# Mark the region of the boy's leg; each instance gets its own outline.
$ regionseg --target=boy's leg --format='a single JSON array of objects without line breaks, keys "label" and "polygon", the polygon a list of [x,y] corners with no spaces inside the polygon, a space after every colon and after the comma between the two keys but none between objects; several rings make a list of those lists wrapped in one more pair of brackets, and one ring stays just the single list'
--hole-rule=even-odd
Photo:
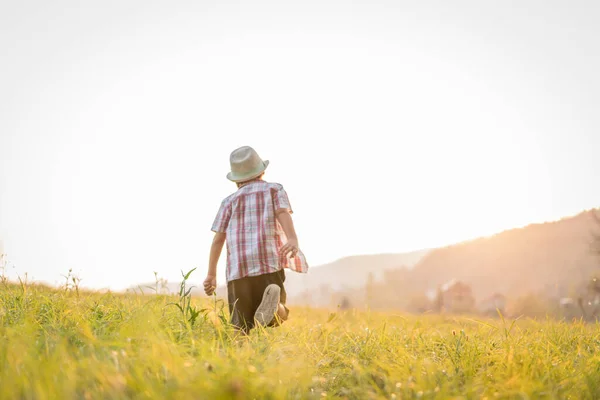
[{"label": "boy's leg", "polygon": [[[279,318],[280,322],[283,322],[287,320],[289,316],[289,310],[284,304],[280,303],[277,312],[277,317]],[[277,324],[278,321],[273,321],[274,324]]]},{"label": "boy's leg", "polygon": [[274,282],[280,286],[281,290],[280,298],[280,302],[277,313],[277,317],[272,322],[270,326],[277,326],[288,319],[289,315],[289,310],[286,306],[287,295],[284,284],[285,280],[285,271],[282,269],[275,274],[272,278]]},{"label": "boy's leg", "polygon": [[245,333],[247,333],[254,327],[254,312],[252,290],[250,278],[244,278],[236,280],[227,283],[229,309],[231,320],[231,324]]},{"label": "boy's leg", "polygon": [[261,302],[257,308],[255,314],[255,318],[258,324],[264,326],[270,325],[276,314],[278,310],[280,303],[280,294],[281,290],[279,286],[275,284],[269,284],[264,291],[262,297]]},{"label": "boy's leg", "polygon": [[[265,295],[269,295],[265,292],[269,285],[273,284],[279,286],[279,304],[273,310],[273,318],[268,321],[262,321],[269,326],[279,325],[279,322],[287,320],[289,313],[289,311],[285,305],[287,296],[284,285],[285,277],[285,273],[283,269],[274,273],[265,274],[257,277],[253,277],[252,288],[253,293],[252,295],[254,299],[256,308],[260,307],[260,303]],[[278,318],[274,318],[275,312]]]}]

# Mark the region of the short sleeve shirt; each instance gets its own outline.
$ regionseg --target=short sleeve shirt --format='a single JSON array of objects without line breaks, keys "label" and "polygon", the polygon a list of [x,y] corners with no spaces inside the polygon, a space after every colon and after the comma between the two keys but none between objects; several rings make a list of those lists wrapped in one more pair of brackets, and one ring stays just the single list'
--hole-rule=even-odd
[{"label": "short sleeve shirt", "polygon": [[222,202],[212,226],[212,231],[226,233],[227,261],[227,267],[226,276],[228,281],[275,272],[285,268],[304,273],[308,272],[308,266],[304,255],[299,251],[295,257],[289,258],[279,253],[281,248],[287,240],[286,236],[276,217],[276,213],[281,211],[293,213],[288,196],[282,185],[261,180],[256,180],[244,185]]}]

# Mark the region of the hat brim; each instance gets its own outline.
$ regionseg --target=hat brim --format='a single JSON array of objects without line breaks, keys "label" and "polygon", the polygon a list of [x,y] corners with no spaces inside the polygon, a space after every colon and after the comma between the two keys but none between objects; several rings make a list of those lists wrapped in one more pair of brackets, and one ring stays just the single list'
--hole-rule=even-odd
[{"label": "hat brim", "polygon": [[269,160],[264,160],[263,163],[262,167],[258,169],[247,174],[241,175],[234,174],[230,171],[227,175],[227,179],[233,182],[237,183],[247,181],[255,178],[261,175],[266,169],[269,164]]}]

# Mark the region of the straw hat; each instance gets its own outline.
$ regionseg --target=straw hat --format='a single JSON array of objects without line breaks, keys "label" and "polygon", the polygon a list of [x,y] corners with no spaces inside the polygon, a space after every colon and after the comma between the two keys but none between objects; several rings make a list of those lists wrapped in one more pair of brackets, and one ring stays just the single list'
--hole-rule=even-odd
[{"label": "straw hat", "polygon": [[233,151],[230,156],[231,171],[227,175],[227,179],[228,179],[234,182],[243,182],[260,176],[266,169],[269,164],[268,160],[263,161],[252,147],[244,146]]}]

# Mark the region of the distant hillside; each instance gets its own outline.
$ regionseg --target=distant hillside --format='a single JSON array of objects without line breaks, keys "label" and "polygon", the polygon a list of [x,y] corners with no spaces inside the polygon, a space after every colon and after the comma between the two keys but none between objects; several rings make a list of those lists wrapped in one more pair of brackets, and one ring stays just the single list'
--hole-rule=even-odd
[{"label": "distant hillside", "polygon": [[[309,274],[298,274],[287,270],[286,288],[290,304],[329,305],[346,296],[355,306],[365,302],[365,288],[370,274],[374,277],[375,296],[382,297],[383,304],[404,309],[410,301],[433,291],[439,286],[452,279],[459,279],[471,285],[477,302],[497,291],[511,298],[533,293],[555,298],[575,295],[580,288],[594,274],[600,275],[600,255],[594,252],[592,244],[594,232],[600,233],[600,225],[593,217],[593,211],[587,211],[574,216],[552,222],[548,222],[505,231],[495,235],[432,250],[425,250],[402,254],[361,255],[347,257],[325,265],[311,267]],[[219,296],[226,296],[226,289],[221,285],[217,292]],[[169,290],[178,291],[178,283],[169,283]],[[194,294],[203,294],[199,288],[194,290]]]},{"label": "distant hillside", "polygon": [[[385,270],[403,267],[411,268],[430,250],[422,250],[408,253],[392,254],[361,255],[346,257],[333,262],[319,266],[311,266],[308,274],[299,274],[292,271],[286,270],[286,278],[285,287],[292,304],[295,296],[299,296],[306,291],[316,292],[324,285],[328,285],[331,290],[362,288],[371,272],[376,281],[381,279]],[[137,290],[141,289],[146,293],[152,293],[155,283],[144,283],[131,288]],[[170,282],[165,284],[169,293],[179,292],[179,283]],[[201,286],[201,282],[193,282],[196,287],[192,289],[192,295],[204,295]],[[217,296],[226,297],[226,287],[222,284],[217,290]]]},{"label": "distant hillside", "polygon": [[587,211],[578,215],[557,221],[530,225],[524,228],[508,230],[492,236],[433,250],[424,257],[410,272],[406,284],[414,290],[429,290],[453,278],[460,279],[472,285],[475,297],[479,299],[498,291],[510,296],[517,296],[532,292],[541,293],[551,297],[567,296],[592,275],[600,271],[600,260],[592,249],[592,234],[599,229],[593,217],[593,211]]},{"label": "distant hillside", "polygon": [[300,296],[307,292],[318,292],[322,290],[349,290],[363,288],[371,272],[376,282],[382,280],[384,270],[394,269],[404,267],[411,268],[431,250],[421,250],[416,252],[393,254],[361,255],[346,257],[333,262],[319,266],[311,267],[308,274],[300,274],[286,271],[286,289],[291,303],[304,301],[294,298]]}]

